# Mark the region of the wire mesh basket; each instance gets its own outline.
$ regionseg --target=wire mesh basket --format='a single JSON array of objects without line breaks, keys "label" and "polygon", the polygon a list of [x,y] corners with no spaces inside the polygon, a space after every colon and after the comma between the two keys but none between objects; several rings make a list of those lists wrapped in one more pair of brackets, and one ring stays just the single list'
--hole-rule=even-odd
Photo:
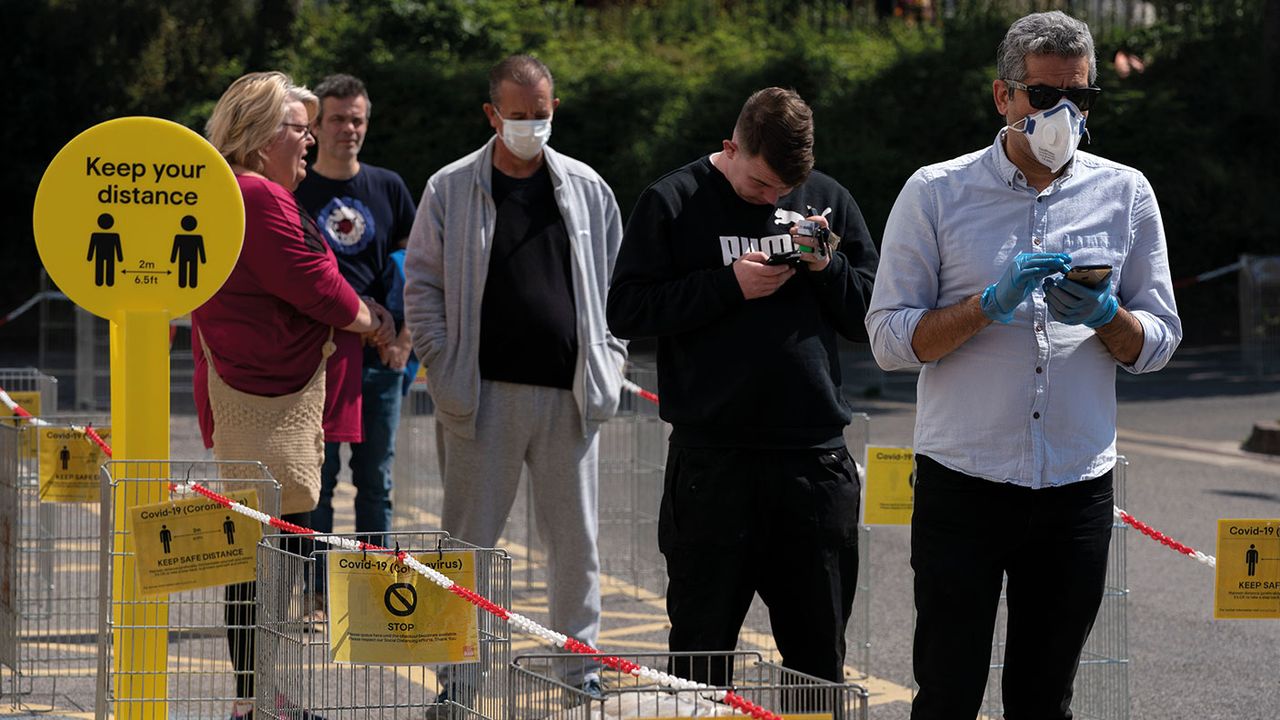
[{"label": "wire mesh basket", "polygon": [[279,486],[262,464],[254,462],[228,462],[133,460],[107,462],[103,467],[103,488],[99,626],[106,629],[99,640],[96,712],[100,718],[113,711],[117,717],[226,718],[236,697],[237,674],[230,661],[228,649],[228,608],[234,601],[223,584],[154,595],[140,595],[135,567],[138,562],[130,509],[157,501],[194,499],[202,497],[186,491],[171,492],[170,484],[191,480],[219,494],[240,496],[247,491],[255,491],[260,511],[277,516]]},{"label": "wire mesh basket", "polygon": [[1244,362],[1258,375],[1269,375],[1280,372],[1280,256],[1242,255],[1239,279],[1239,299],[1241,330],[1241,350]]},{"label": "wire mesh basket", "polygon": [[[97,471],[99,452],[83,432],[71,426],[105,425],[110,419],[94,415],[63,417],[47,413],[56,407],[56,381],[34,370],[0,370],[0,384],[22,407],[44,415],[36,420],[0,423],[0,666],[0,692],[14,709],[43,713],[59,707],[85,711],[93,707],[97,644],[99,519]],[[69,492],[72,478],[80,484]],[[50,456],[41,464],[41,451]]]},{"label": "wire mesh basket", "polygon": [[[767,710],[787,716],[802,715],[811,720],[865,720],[868,716],[868,692],[858,684],[831,682],[788,669],[764,659],[760,653],[739,651],[730,653],[653,653],[620,655],[622,660],[685,677],[718,679],[711,684],[716,690],[677,690],[604,666],[599,661],[607,655],[523,654],[511,661],[509,720],[589,720],[652,718],[683,718],[713,716],[742,716],[741,711],[719,701],[726,689]],[[580,676],[588,669],[599,673],[603,693],[596,696],[579,686],[567,684],[560,678]]]},{"label": "wire mesh basket", "polygon": [[[468,717],[502,719],[507,695],[506,680],[511,648],[510,625],[484,611],[478,614],[478,662],[443,665],[426,665],[409,656],[368,662],[353,657],[341,662],[334,660],[334,634],[341,635],[334,609],[335,583],[330,574],[328,612],[318,613],[303,588],[310,587],[322,563],[339,550],[316,541],[314,548],[298,543],[297,536],[273,535],[262,538],[258,554],[258,573],[256,717],[293,720],[309,713],[325,718],[404,718],[440,720],[463,720]],[[416,557],[454,551],[474,552],[475,586],[470,589],[505,607],[511,603],[510,559],[503,550],[478,548],[437,531],[388,533],[386,543]],[[447,592],[429,583],[424,590],[415,590],[415,599],[428,592]],[[390,554],[369,552],[368,558],[391,558]],[[356,535],[334,535],[354,540]]]}]

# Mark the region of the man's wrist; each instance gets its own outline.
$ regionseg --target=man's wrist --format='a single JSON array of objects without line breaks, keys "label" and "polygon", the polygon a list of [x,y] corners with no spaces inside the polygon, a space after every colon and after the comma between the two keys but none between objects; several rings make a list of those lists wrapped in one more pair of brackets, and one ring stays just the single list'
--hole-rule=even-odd
[{"label": "man's wrist", "polygon": [[996,296],[996,291],[997,283],[993,283],[984,290],[979,297],[979,306],[984,315],[991,320],[997,322],[1004,324],[1011,322],[1014,312],[1012,311],[1004,311],[1000,306]]},{"label": "man's wrist", "polygon": [[1095,319],[1085,322],[1089,328],[1097,330],[1107,325],[1115,318],[1118,313],[1119,309],[1118,301],[1114,295],[1108,295],[1103,312]]}]

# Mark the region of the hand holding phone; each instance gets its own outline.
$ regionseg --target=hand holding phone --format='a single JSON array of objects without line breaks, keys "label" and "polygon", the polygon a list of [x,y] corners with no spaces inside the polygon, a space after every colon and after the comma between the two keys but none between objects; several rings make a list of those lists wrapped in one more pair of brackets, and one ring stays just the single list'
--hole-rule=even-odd
[{"label": "hand holding phone", "polygon": [[771,254],[765,262],[766,265],[787,265],[793,267],[799,267],[803,262],[802,254],[800,250],[793,250],[788,252]]},{"label": "hand holding phone", "polygon": [[[1084,325],[1089,328],[1096,329],[1110,322],[1119,311],[1118,300],[1112,291],[1110,279],[1111,266],[1080,266],[1067,271],[1065,280],[1048,277],[1043,282],[1045,297],[1051,317],[1059,322],[1070,325]],[[1089,285],[1092,280],[1095,284]]]}]

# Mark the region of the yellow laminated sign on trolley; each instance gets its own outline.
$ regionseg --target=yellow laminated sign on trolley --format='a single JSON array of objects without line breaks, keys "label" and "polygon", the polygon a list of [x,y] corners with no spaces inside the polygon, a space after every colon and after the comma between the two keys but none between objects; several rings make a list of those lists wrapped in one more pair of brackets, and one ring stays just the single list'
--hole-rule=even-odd
[{"label": "yellow laminated sign on trolley", "polygon": [[[7,393],[18,406],[24,409],[31,415],[37,417],[41,416],[41,393],[37,391],[11,391]],[[31,436],[23,436],[19,450],[19,460],[35,460],[38,456],[37,443],[31,439]],[[7,405],[0,403],[0,421],[15,427],[21,426],[25,421],[14,411],[9,409]]]},{"label": "yellow laminated sign on trolley", "polygon": [[[135,549],[139,590],[146,595],[164,595],[172,592],[254,581],[256,573],[256,547],[262,536],[261,526],[256,522],[232,511],[215,501],[201,497],[134,508],[130,535]],[[251,490],[231,497],[233,501],[258,510],[257,493]]]},{"label": "yellow laminated sign on trolley", "polygon": [[914,453],[911,447],[886,447],[868,446],[866,450],[865,467],[865,497],[863,505],[863,522],[868,525],[910,525],[913,508]]},{"label": "yellow laminated sign on trolley", "polygon": [[[42,427],[38,429],[39,461],[39,497],[41,502],[80,503],[98,503],[101,496],[99,473],[101,464],[108,459],[105,452],[88,437],[84,429],[68,427]],[[109,443],[111,439],[110,427],[94,427],[98,436],[105,442]]]},{"label": "yellow laminated sign on trolley", "polygon": [[1280,619],[1280,519],[1219,519],[1217,538],[1214,619]]},{"label": "yellow laminated sign on trolley", "polygon": [[[473,663],[479,661],[478,611],[476,607],[440,587],[389,555],[352,552],[332,552],[328,554],[330,645],[331,658],[336,662],[383,664]],[[475,587],[475,552],[470,550],[415,554],[416,559],[465,587]]]},{"label": "yellow laminated sign on trolley", "polygon": [[[191,129],[159,118],[127,117],[107,121],[83,131],[62,148],[47,167],[36,195],[33,217],[36,244],[44,266],[54,283],[76,304],[111,321],[111,403],[114,460],[166,460],[169,456],[169,321],[202,305],[224,283],[237,262],[244,236],[243,201],[231,169],[216,149]],[[166,717],[167,604],[142,602],[135,581],[134,561],[118,532],[112,574],[115,718]],[[135,505],[164,501],[164,483],[140,483],[145,489],[130,499]],[[118,488],[114,504],[114,526],[123,529],[130,520],[124,492]]]}]

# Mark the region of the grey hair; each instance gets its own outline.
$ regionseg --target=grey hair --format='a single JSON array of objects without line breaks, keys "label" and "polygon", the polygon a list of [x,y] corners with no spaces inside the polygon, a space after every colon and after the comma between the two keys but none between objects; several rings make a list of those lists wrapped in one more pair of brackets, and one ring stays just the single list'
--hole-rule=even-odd
[{"label": "grey hair", "polygon": [[489,86],[490,100],[494,105],[498,105],[498,91],[500,84],[504,81],[509,81],[520,87],[532,87],[545,79],[551,87],[554,96],[554,80],[551,72],[547,66],[539,60],[529,55],[512,55],[499,62],[489,72]]},{"label": "grey hair", "polygon": [[1014,22],[997,48],[997,78],[1022,82],[1026,77],[1025,57],[1029,55],[1054,55],[1066,58],[1088,57],[1088,81],[1091,86],[1095,84],[1097,73],[1095,48],[1091,32],[1085,23],[1057,10],[1027,15]]}]

